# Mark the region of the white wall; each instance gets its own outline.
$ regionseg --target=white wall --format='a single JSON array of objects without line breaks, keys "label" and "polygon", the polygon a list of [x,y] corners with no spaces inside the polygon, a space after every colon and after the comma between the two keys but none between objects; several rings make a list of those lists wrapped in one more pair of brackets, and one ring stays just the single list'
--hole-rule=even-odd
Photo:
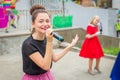
[{"label": "white wall", "polygon": [[112,6],[113,8],[117,8],[120,9],[120,0],[112,0]]},{"label": "white wall", "polygon": [[85,8],[87,7],[83,7],[79,5],[75,4],[71,2],[67,2],[69,3],[66,3],[66,7],[67,11],[66,10],[66,15],[73,15],[73,27],[81,27],[85,29],[86,29],[87,24],[89,23],[91,18],[95,15],[99,15],[101,19],[101,21],[103,25],[103,35],[107,35],[111,36],[116,37],[116,32],[114,26],[115,23],[117,18],[116,11],[117,10],[107,9],[97,8],[89,7]]},{"label": "white wall", "polygon": [[[114,26],[115,23],[117,19],[117,15],[115,14],[117,14],[117,10],[108,9],[104,9],[89,7],[90,8],[83,7],[74,3],[70,1],[68,1],[65,5],[66,11],[66,15],[73,15],[73,27],[81,27],[85,29],[86,29],[86,27],[90,20],[94,15],[99,15],[101,17],[101,21],[103,25],[103,35],[107,35],[111,36],[116,37],[116,32]],[[18,10],[24,10],[22,9],[29,10],[30,6],[30,0],[20,0],[17,4],[16,6]],[[113,4],[114,2],[115,1],[118,6],[120,6],[120,4],[117,4],[118,3],[120,3],[120,0],[114,0],[113,0]],[[61,6],[62,8],[62,4],[59,2],[55,2],[60,4],[58,4],[59,8]]]},{"label": "white wall", "polygon": [[29,10],[30,6],[30,0],[18,0],[20,1],[16,3],[16,9],[21,10]]}]

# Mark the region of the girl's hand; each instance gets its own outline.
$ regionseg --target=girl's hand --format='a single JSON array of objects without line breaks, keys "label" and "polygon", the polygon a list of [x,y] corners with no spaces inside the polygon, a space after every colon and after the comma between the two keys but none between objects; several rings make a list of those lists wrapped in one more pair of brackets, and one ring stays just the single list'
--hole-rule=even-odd
[{"label": "girl's hand", "polygon": [[70,45],[71,45],[71,47],[75,46],[79,38],[77,34],[76,35],[74,39],[73,39]]},{"label": "girl's hand", "polygon": [[90,38],[90,34],[87,34],[86,37],[87,38],[89,39]]},{"label": "girl's hand", "polygon": [[99,30],[98,32],[95,33],[90,35],[91,34],[87,34],[86,37],[87,38],[89,39],[94,37],[100,34]]},{"label": "girl's hand", "polygon": [[47,29],[46,32],[46,36],[47,42],[52,42],[53,40],[53,35],[51,34],[52,30],[51,29]]}]

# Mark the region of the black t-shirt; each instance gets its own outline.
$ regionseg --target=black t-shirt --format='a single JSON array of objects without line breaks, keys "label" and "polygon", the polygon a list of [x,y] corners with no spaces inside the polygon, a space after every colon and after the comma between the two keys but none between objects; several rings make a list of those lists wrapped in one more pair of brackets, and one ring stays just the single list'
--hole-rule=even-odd
[{"label": "black t-shirt", "polygon": [[[29,57],[29,55],[34,54],[32,53],[39,51],[37,52],[41,52],[40,53],[44,58],[46,47],[46,39],[39,41],[41,40],[34,40],[32,37],[33,36],[28,37],[23,43],[22,47],[22,51],[23,65],[23,71],[28,74],[33,75],[37,75],[42,74],[46,72],[48,72],[44,70],[35,64]],[[51,65],[52,67],[52,63],[51,61]]]}]

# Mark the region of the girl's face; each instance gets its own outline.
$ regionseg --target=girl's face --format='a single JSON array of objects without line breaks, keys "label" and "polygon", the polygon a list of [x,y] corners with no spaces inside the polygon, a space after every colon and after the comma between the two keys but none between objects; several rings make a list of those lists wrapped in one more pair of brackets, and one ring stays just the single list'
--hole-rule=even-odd
[{"label": "girl's face", "polygon": [[35,27],[35,32],[36,32],[40,33],[45,34],[47,29],[51,27],[50,20],[50,18],[47,13],[38,13],[38,14],[35,20],[32,25],[33,27],[34,29]]},{"label": "girl's face", "polygon": [[95,17],[93,21],[93,24],[96,25],[98,24],[100,20],[99,17]]}]

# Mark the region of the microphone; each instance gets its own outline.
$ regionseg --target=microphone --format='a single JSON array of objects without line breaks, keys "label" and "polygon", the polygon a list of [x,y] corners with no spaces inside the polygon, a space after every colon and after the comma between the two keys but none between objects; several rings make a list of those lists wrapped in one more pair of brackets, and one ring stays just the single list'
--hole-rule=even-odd
[{"label": "microphone", "polygon": [[98,25],[100,29],[100,34],[102,34],[102,23],[100,22],[99,21]]},{"label": "microphone", "polygon": [[102,23],[100,21],[100,34],[102,34]]},{"label": "microphone", "polygon": [[63,37],[54,32],[51,32],[52,35],[53,33],[53,37],[62,42],[64,41]]}]

